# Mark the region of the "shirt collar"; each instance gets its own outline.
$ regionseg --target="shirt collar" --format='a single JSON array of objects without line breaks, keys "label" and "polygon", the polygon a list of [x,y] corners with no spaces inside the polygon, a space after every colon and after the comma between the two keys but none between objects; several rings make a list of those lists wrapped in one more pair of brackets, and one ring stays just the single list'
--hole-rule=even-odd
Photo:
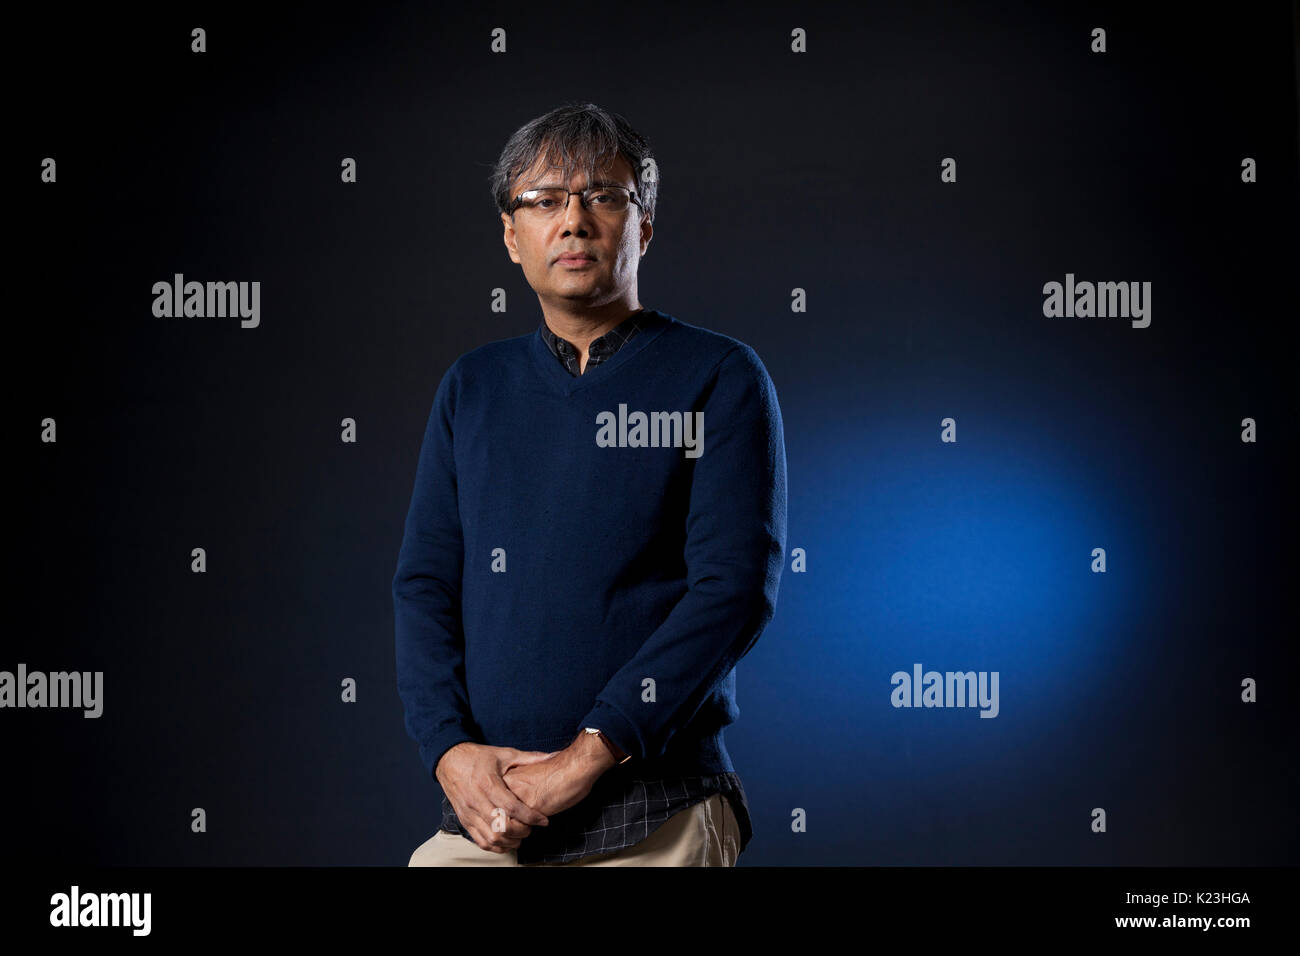
[{"label": "shirt collar", "polygon": [[[589,363],[593,358],[599,361],[609,357],[640,331],[644,331],[651,323],[651,312],[643,308],[630,315],[618,325],[593,341],[589,347]],[[577,356],[576,346],[554,333],[542,318],[539,325],[540,334],[554,356],[573,374],[570,359],[576,366]]]}]

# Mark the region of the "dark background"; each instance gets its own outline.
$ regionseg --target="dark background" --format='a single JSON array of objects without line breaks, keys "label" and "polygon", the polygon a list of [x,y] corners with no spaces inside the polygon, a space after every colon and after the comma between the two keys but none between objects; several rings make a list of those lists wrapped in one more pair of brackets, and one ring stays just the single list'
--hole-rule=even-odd
[{"label": "dark background", "polygon": [[[1196,15],[1115,5],[907,4],[562,9],[508,4],[233,7],[226,3],[79,12],[19,6],[8,40],[27,68],[10,86],[9,437],[21,486],[11,495],[14,571],[0,669],[105,671],[103,717],[62,709],[0,711],[6,856],[13,860],[130,864],[401,864],[437,828],[439,795],[405,732],[395,684],[391,584],[423,428],[439,378],[463,351],[536,328],[540,306],[504,247],[486,176],[512,130],[563,102],[591,101],[622,114],[653,143],[662,179],[655,234],[639,277],[641,303],[748,342],[764,360],[782,401],[789,474],[789,546],[808,550],[808,573],[784,572],[775,620],[737,670],[740,717],[726,739],[749,796],[756,833],[740,864],[1296,864],[1296,521],[1297,117],[1294,4],[1234,4]],[[981,720],[976,709],[893,709],[889,676],[912,667],[1000,672],[1000,716]],[[1152,281],[1152,326],[1135,330],[1126,319],[1044,318],[1042,286],[1069,273],[1088,281]],[[179,272],[198,280],[261,281],[263,321],[153,317],[151,286]],[[358,159],[358,184],[339,182],[342,157]],[[341,418],[357,419],[359,443],[339,442]],[[189,53],[192,27],[207,29],[208,53]],[[508,30],[508,54],[488,52],[495,26]],[[958,444],[938,441],[945,416],[958,419]],[[1258,680],[1259,703],[1240,702],[1241,678]],[[788,50],[794,26],[808,30],[808,54]],[[38,180],[43,157],[58,160],[58,184]],[[1089,52],[1092,27],[1107,29],[1108,53]],[[191,548],[207,549],[208,573],[190,573]],[[940,183],[939,162],[957,158],[958,183]],[[1241,418],[1258,420],[1258,443],[1239,441]],[[208,833],[190,832],[191,808],[207,809]],[[58,444],[39,442],[44,417],[57,419]],[[1244,156],[1258,160],[1258,183],[1239,181]],[[1091,808],[1107,809],[1108,832],[1090,832]],[[807,289],[808,313],[790,312],[792,288]],[[1090,573],[1093,547],[1106,548],[1108,573]],[[339,701],[344,677],[358,680],[358,703]],[[790,832],[793,808],[808,811],[807,833]],[[489,311],[495,287],[507,290],[508,312]]]}]

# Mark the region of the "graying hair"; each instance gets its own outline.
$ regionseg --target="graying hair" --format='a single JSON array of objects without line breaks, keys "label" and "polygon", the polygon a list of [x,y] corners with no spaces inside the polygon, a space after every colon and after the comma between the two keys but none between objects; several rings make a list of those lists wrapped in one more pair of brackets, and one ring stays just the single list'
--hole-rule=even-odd
[{"label": "graying hair", "polygon": [[497,161],[490,178],[495,201],[500,212],[508,212],[511,184],[532,166],[545,151],[549,169],[560,169],[566,183],[575,170],[583,170],[591,180],[596,178],[597,170],[621,153],[630,165],[645,218],[653,223],[657,196],[657,160],[654,180],[643,180],[644,160],[653,158],[650,144],[619,114],[607,111],[591,103],[568,103],[526,123],[512,134]]}]

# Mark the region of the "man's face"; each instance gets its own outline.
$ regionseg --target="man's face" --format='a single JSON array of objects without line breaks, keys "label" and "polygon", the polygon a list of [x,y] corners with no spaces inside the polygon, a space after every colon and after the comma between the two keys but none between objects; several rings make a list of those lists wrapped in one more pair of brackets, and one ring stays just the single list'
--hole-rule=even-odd
[{"label": "man's face", "polygon": [[[503,212],[504,238],[511,260],[521,265],[527,281],[541,299],[561,304],[597,307],[634,292],[639,261],[649,244],[653,229],[636,204],[630,202],[625,212],[613,217],[584,207],[580,195],[572,195],[566,208],[551,218],[529,216],[527,210],[517,209],[513,217]],[[565,185],[558,170],[546,166],[544,157],[510,186],[510,199],[529,188]],[[636,189],[631,167],[620,154],[613,163],[597,170],[596,181]],[[585,172],[576,171],[566,186],[575,193],[589,185]],[[584,260],[562,259],[566,253],[583,253],[591,258]]]}]

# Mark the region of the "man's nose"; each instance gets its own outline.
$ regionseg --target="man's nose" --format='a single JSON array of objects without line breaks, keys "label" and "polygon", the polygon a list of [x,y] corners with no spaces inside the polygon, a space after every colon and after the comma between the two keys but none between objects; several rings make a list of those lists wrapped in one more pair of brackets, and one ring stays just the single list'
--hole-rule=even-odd
[{"label": "man's nose", "polygon": [[568,197],[566,206],[563,212],[563,221],[567,229],[581,228],[590,222],[591,211],[585,207],[580,193],[573,191]]}]

